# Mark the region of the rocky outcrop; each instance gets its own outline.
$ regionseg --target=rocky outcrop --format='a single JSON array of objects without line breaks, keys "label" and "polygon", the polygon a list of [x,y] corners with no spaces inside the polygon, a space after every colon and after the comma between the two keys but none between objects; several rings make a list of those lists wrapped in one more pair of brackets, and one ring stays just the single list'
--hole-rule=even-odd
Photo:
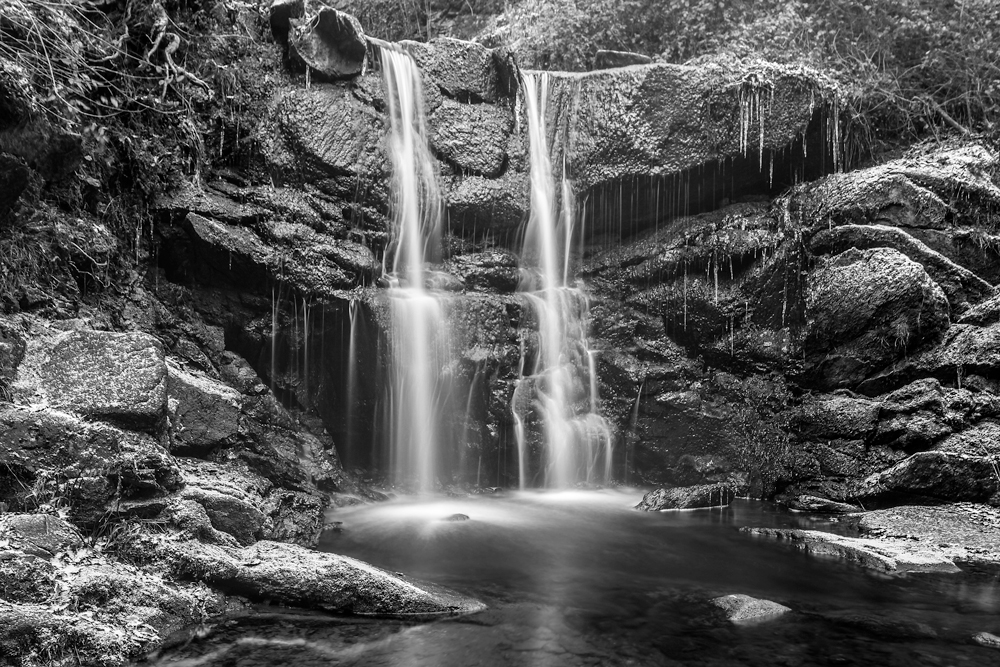
[{"label": "rocky outcrop", "polygon": [[849,250],[823,263],[812,275],[806,301],[806,310],[809,321],[804,343],[804,350],[812,362],[816,383],[825,388],[855,386],[867,377],[925,341],[940,335],[949,325],[948,304],[944,293],[919,265],[892,249],[879,248],[872,250]]},{"label": "rocky outcrop", "polygon": [[724,484],[707,484],[695,486],[666,489],[656,489],[645,494],[642,500],[635,509],[646,511],[657,511],[677,509],[689,509],[719,507],[727,505],[736,497],[736,491],[733,486]]},{"label": "rocky outcrop", "polygon": [[[331,79],[349,77],[364,73],[367,54],[367,41],[360,23],[355,17],[329,7],[322,7],[314,14],[298,21],[294,21],[288,36],[288,43],[290,54],[321,75]],[[271,9],[271,22],[281,24],[281,4]]]},{"label": "rocky outcrop", "polygon": [[816,254],[835,254],[854,248],[861,250],[872,248],[890,248],[895,249],[923,267],[936,284],[943,290],[948,299],[953,314],[959,315],[977,303],[993,297],[995,290],[988,282],[928,247],[899,228],[876,225],[844,225],[817,234],[811,239],[810,248]]},{"label": "rocky outcrop", "polygon": [[695,65],[654,64],[596,71],[583,74],[549,73],[552,89],[549,94],[550,127],[568,126],[576,131],[557,134],[556,152],[565,150],[568,167],[581,189],[642,174],[649,176],[675,173],[726,158],[785,147],[805,134],[816,106],[832,99],[832,88],[819,73],[768,64],[706,62]]},{"label": "rocky outcrop", "polygon": [[993,456],[979,456],[941,451],[916,453],[892,467],[866,478],[860,485],[853,495],[865,505],[959,501],[1000,503],[1000,458]]}]

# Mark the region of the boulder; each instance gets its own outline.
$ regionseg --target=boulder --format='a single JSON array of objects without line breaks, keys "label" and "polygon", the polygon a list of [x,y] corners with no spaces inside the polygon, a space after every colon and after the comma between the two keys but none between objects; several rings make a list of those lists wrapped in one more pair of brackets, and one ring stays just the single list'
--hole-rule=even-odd
[{"label": "boulder", "polygon": [[943,292],[922,267],[895,250],[884,248],[865,250],[851,249],[825,261],[810,276],[806,301],[807,327],[803,342],[813,381],[820,386],[830,388],[858,385],[870,374],[886,366],[921,343],[939,336],[949,325],[948,302]]},{"label": "boulder", "polygon": [[[350,77],[364,73],[367,54],[367,41],[360,23],[355,17],[330,7],[322,7],[315,14],[300,21],[292,20],[288,40],[290,54],[304,62],[309,68],[330,79]],[[272,5],[271,19],[273,27],[276,14]],[[280,10],[276,13],[279,19],[284,12]]]},{"label": "boulder", "polygon": [[480,175],[492,178],[499,176],[507,164],[507,144],[514,125],[513,113],[510,109],[502,106],[486,104],[463,104],[446,98],[430,117],[431,143],[439,158],[450,163],[463,173]]},{"label": "boulder", "polygon": [[914,228],[941,228],[947,225],[948,208],[962,200],[978,202],[987,206],[1000,204],[1000,187],[990,176],[998,161],[998,155],[978,143],[960,146],[916,147],[906,156],[874,167],[831,176],[801,189],[798,202],[802,215],[819,227],[826,228],[834,224],[857,223],[872,223]]},{"label": "boulder", "polygon": [[802,438],[864,440],[874,433],[878,420],[879,406],[877,402],[865,399],[833,395],[805,401],[799,409],[793,413],[791,420],[791,431]]},{"label": "boulder", "polygon": [[599,49],[596,53],[594,57],[592,70],[597,70],[608,69],[638,65],[651,64],[652,58],[642,54],[631,52]]},{"label": "boulder", "polygon": [[993,286],[967,269],[958,265],[898,228],[879,225],[845,225],[819,232],[810,240],[810,249],[816,254],[836,254],[852,248],[862,250],[882,247],[895,249],[923,267],[931,278],[944,292],[954,313],[961,314],[974,305],[994,296],[995,290]]},{"label": "boulder", "polygon": [[243,548],[222,547],[188,540],[177,540],[164,536],[137,537],[129,551],[138,558],[163,564],[181,578],[203,581],[224,592],[290,605],[313,608],[332,613],[401,618],[428,618],[473,613],[486,609],[482,603],[443,589],[416,584],[352,558],[308,550],[294,545],[265,541]]},{"label": "boulder", "polygon": [[36,481],[42,482],[46,491],[66,500],[75,522],[81,525],[91,525],[101,517],[112,499],[146,498],[166,494],[179,488],[182,483],[180,471],[174,460],[158,442],[147,434],[125,431],[103,423],[88,422],[73,416],[47,409],[27,408],[13,405],[0,408],[0,469],[13,479],[0,486],[0,497],[16,507],[24,500],[23,496]]},{"label": "boulder", "polygon": [[865,506],[902,504],[907,502],[932,503],[963,501],[982,502],[992,499],[1000,490],[1000,458],[993,456],[973,456],[942,451],[928,451],[915,454],[888,469],[870,476],[860,483],[853,496]]},{"label": "boulder", "polygon": [[807,530],[743,527],[740,531],[751,535],[789,543],[796,548],[812,555],[838,557],[870,569],[894,573],[919,572],[940,572],[951,573],[960,571],[951,558],[935,545],[914,544],[907,541],[888,541],[847,537],[814,530]]},{"label": "boulder", "polygon": [[[260,539],[267,539],[294,543],[310,547],[315,545],[322,530],[327,503],[323,495],[313,492],[298,491],[277,487],[267,478],[255,472],[245,463],[239,461],[217,462],[179,458],[178,462],[184,478],[185,486],[179,493],[180,498],[197,503],[203,507],[212,529],[232,536],[239,544],[246,546]],[[206,530],[206,526],[199,526],[198,512],[187,508],[172,511],[175,519],[180,518],[196,527],[196,532]]]},{"label": "boulder", "polygon": [[947,436],[935,445],[934,450],[962,454],[973,456],[1000,456],[1000,423],[994,419],[985,419],[964,430]]},{"label": "boulder", "polygon": [[[372,272],[370,263],[364,261],[365,254],[356,251],[353,243],[303,241],[290,249],[268,245],[253,230],[226,224],[190,212],[183,221],[183,228],[186,234],[184,241],[172,239],[175,244],[164,251],[174,253],[179,278],[211,285],[236,286],[244,290],[268,290],[274,282],[284,283],[307,295],[328,296],[338,290],[352,287]],[[364,274],[349,273],[337,264],[337,259],[350,263],[365,263]]]},{"label": "boulder", "polygon": [[800,201],[810,222],[817,227],[850,224],[880,224],[895,227],[910,227],[942,229],[946,226],[947,205],[933,192],[917,185],[903,174],[894,172],[884,166],[831,175],[816,183],[803,188]]},{"label": "boulder", "polygon": [[734,623],[743,623],[770,619],[791,611],[789,607],[764,599],[760,599],[741,594],[731,594],[711,599],[710,603],[722,610],[728,620]]},{"label": "boulder", "polygon": [[179,494],[182,498],[196,502],[204,507],[212,526],[217,530],[230,534],[243,546],[253,544],[261,535],[266,518],[263,511],[264,497],[273,485],[269,481],[250,471],[246,466],[235,463],[220,464],[194,459],[181,459],[177,460],[181,469],[185,485]]},{"label": "boulder", "polygon": [[[565,148],[567,167],[580,190],[642,174],[648,176],[673,174],[718,160],[754,155],[736,175],[767,182],[767,165],[760,171],[756,151],[781,149],[806,132],[817,105],[824,106],[832,96],[832,84],[814,71],[763,62],[709,60],[690,65],[658,63],[582,73],[548,72],[548,129],[554,138],[553,154]],[[747,100],[755,95],[766,102],[756,105]]]},{"label": "boulder", "polygon": [[441,36],[428,42],[403,41],[399,43],[414,59],[421,72],[440,88],[445,95],[462,102],[497,102],[506,92],[503,88],[497,61],[494,57],[494,52],[476,43]]},{"label": "boulder", "polygon": [[353,200],[359,177],[374,182],[383,180],[389,170],[384,148],[384,139],[388,125],[383,114],[361,100],[346,85],[318,84],[308,88],[284,88],[275,97],[270,106],[267,127],[271,130],[263,139],[263,151],[277,182],[312,183],[327,192],[331,187],[323,184],[331,180],[335,190],[327,194],[342,194],[346,200]]},{"label": "boulder", "polygon": [[635,509],[646,511],[656,511],[678,509],[689,509],[719,507],[727,505],[736,497],[736,492],[733,486],[725,484],[705,484],[688,487],[662,488],[647,492]]},{"label": "boulder", "polygon": [[206,376],[199,372],[186,370],[172,360],[168,360],[168,396],[172,439],[171,450],[175,452],[190,451],[206,452],[217,447],[226,447],[235,444],[240,434],[240,421],[242,398],[239,392]]},{"label": "boulder", "polygon": [[75,527],[59,517],[43,514],[6,514],[0,517],[0,539],[7,541],[10,548],[16,549],[49,560],[58,553],[80,548],[84,545],[81,535]]},{"label": "boulder", "polygon": [[465,254],[454,256],[447,264],[449,271],[458,276],[467,288],[480,291],[502,293],[510,293],[517,290],[519,279],[518,259],[512,252],[501,250],[492,250],[487,252]]},{"label": "boulder", "polygon": [[157,339],[145,333],[121,333],[87,330],[80,330],[40,336],[32,340],[28,347],[15,387],[16,401],[68,411],[93,419],[108,421],[132,429],[154,432],[164,425],[167,409],[167,376],[163,346]]},{"label": "boulder", "polygon": [[452,187],[447,198],[449,217],[453,230],[460,231],[467,236],[481,236],[491,232],[512,235],[527,217],[529,210],[529,180],[526,174],[508,171],[499,179],[490,179],[475,175],[460,179]]}]

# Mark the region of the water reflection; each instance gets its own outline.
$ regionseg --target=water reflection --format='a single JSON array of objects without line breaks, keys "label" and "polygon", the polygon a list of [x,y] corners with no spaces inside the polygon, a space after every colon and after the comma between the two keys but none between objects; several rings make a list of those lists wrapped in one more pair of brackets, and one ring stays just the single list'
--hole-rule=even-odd
[{"label": "water reflection", "polygon": [[[1000,591],[995,574],[880,576],[843,562],[818,560],[778,544],[750,538],[735,529],[743,525],[851,530],[850,526],[812,515],[782,512],[757,502],[739,501],[729,508],[671,513],[641,513],[630,510],[640,493],[608,492],[517,492],[498,497],[401,501],[336,511],[344,532],[329,535],[321,548],[364,559],[387,569],[443,584],[483,599],[491,609],[471,617],[425,624],[304,617],[234,629],[174,654],[165,664],[214,665],[498,665],[550,666],[573,665],[906,665],[1000,665],[999,652],[969,644],[972,633],[1000,631]],[[724,622],[706,600],[732,592],[767,598],[791,607],[796,612],[760,625],[737,626]],[[457,513],[471,517],[465,521],[444,520]]]}]

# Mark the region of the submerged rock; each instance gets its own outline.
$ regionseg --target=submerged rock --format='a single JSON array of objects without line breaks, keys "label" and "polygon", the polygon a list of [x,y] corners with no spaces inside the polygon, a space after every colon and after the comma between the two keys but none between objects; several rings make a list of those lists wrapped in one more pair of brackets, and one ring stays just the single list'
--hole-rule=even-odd
[{"label": "submerged rock", "polygon": [[736,489],[730,485],[724,484],[705,484],[688,487],[662,488],[647,492],[635,509],[646,511],[655,511],[677,509],[690,509],[719,507],[727,505],[736,497]]},{"label": "submerged rock", "polygon": [[788,607],[765,599],[759,599],[741,594],[731,594],[710,600],[711,604],[723,610],[728,620],[735,623],[764,620],[779,616],[792,610]]}]

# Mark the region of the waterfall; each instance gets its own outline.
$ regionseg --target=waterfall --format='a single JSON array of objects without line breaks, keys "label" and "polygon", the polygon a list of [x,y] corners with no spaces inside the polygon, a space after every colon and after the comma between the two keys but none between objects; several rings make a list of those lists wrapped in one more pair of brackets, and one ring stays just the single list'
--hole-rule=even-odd
[{"label": "waterfall", "polygon": [[[563,162],[560,207],[547,143],[545,118],[548,92],[548,74],[522,73],[522,87],[529,141],[530,173],[530,212],[521,257],[521,289],[528,309],[537,322],[537,346],[523,345],[520,375],[512,407],[518,440],[519,466],[522,487],[526,485],[527,435],[525,425],[530,407],[541,421],[545,487],[564,488],[580,481],[610,480],[612,436],[608,424],[597,412],[595,375],[587,342],[586,323],[590,307],[582,289],[569,285],[570,250],[574,231],[573,191]],[[524,400],[524,391],[533,391],[533,402]]]},{"label": "waterfall", "polygon": [[392,48],[382,48],[381,56],[390,126],[389,142],[392,168],[392,270],[386,273],[390,281],[392,380],[391,394],[388,401],[390,416],[390,467],[397,482],[414,481],[421,492],[433,491],[436,482],[440,430],[442,383],[441,371],[448,347],[440,297],[426,290],[424,263],[437,259],[441,242],[442,203],[437,184],[437,169],[429,148],[420,74],[411,56]]}]

